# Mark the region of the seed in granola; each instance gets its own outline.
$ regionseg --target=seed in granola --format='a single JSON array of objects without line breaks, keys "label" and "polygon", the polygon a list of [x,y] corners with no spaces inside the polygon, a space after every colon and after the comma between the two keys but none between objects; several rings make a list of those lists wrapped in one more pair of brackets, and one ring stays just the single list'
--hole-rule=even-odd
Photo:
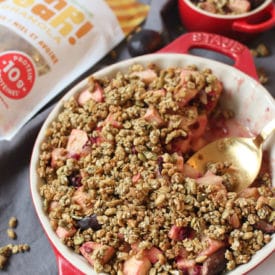
[{"label": "seed in granola", "polygon": [[242,238],[245,240],[249,240],[249,239],[253,238],[253,232],[245,232]]},{"label": "seed in granola", "polygon": [[155,205],[158,207],[159,207],[163,204],[166,199],[166,198],[165,194],[162,194],[162,193],[158,195],[155,201]]},{"label": "seed in granola", "polygon": [[115,214],[116,212],[116,208],[109,208],[103,213],[107,216],[111,216]]},{"label": "seed in granola", "polygon": [[83,237],[82,236],[78,236],[78,235],[74,237],[74,245],[80,245],[85,241]]}]

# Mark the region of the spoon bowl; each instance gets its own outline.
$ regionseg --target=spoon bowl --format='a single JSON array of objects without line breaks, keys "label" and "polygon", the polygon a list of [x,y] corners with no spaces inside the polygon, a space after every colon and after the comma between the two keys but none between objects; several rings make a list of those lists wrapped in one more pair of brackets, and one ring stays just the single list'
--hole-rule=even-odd
[{"label": "spoon bowl", "polygon": [[259,172],[262,162],[262,148],[263,142],[275,131],[275,119],[267,124],[257,136],[253,138],[235,137],[228,137],[217,140],[208,144],[193,155],[186,163],[191,166],[201,173],[205,173],[208,164],[218,162],[231,164],[227,172],[231,175],[236,183],[233,187],[231,191],[239,192],[241,191],[253,183]]}]

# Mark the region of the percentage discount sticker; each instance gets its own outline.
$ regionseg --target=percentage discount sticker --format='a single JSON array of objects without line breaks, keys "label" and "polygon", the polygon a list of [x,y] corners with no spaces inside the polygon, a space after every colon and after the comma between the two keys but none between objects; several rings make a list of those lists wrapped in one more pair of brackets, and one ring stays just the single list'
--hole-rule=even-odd
[{"label": "percentage discount sticker", "polygon": [[5,52],[0,55],[0,92],[1,92],[8,97],[14,99],[21,99],[25,97],[31,90],[35,81],[35,67],[30,57],[25,54],[21,52]]}]

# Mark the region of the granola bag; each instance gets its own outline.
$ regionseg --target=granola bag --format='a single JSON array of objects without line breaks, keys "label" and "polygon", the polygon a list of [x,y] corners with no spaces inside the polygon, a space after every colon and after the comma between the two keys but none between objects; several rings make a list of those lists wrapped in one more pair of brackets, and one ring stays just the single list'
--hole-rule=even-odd
[{"label": "granola bag", "polygon": [[43,106],[73,81],[90,68],[116,45],[144,19],[148,11],[148,6],[131,0],[105,0],[73,0],[43,0],[0,0],[0,139],[10,140],[29,119]]}]

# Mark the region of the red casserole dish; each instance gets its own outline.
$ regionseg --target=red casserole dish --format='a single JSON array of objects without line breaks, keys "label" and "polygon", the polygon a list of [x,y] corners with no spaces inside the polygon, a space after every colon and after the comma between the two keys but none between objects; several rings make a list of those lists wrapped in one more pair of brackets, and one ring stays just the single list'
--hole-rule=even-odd
[{"label": "red casserole dish", "polygon": [[[157,53],[143,56],[120,62],[97,72],[94,76],[99,77],[113,74],[117,71],[125,71],[131,64],[138,63],[145,64],[154,63],[164,67],[194,64],[201,68],[211,68],[224,83],[226,92],[223,96],[222,102],[226,106],[234,107],[236,114],[236,119],[243,125],[248,128],[254,133],[258,133],[268,121],[275,117],[275,105],[274,100],[265,88],[258,83],[256,71],[249,49],[237,42],[228,38],[213,34],[201,33],[190,33],[180,37]],[[84,258],[76,254],[63,244],[51,227],[47,216],[43,210],[42,201],[39,192],[39,187],[41,180],[37,173],[40,149],[48,125],[56,118],[62,107],[63,101],[78,93],[87,83],[87,79],[85,79],[70,90],[52,111],[42,127],[35,143],[32,155],[30,169],[30,185],[33,202],[40,221],[50,242],[52,245],[57,258],[59,274],[96,274]],[[273,233],[273,239],[264,248],[257,252],[250,262],[238,267],[228,274],[239,274],[247,272],[255,267],[274,251],[275,238]],[[189,50],[194,47],[203,48],[213,50],[228,56],[235,61],[234,67],[212,60],[187,54]],[[274,176],[275,174],[275,144],[273,139],[266,147],[270,152],[270,164],[272,167],[272,173],[273,187],[275,184]],[[254,111],[257,107],[257,113]]]},{"label": "red casserole dish", "polygon": [[196,6],[189,0],[178,0],[179,15],[183,24],[188,31],[201,31],[220,34],[234,38],[243,41],[248,39],[275,26],[275,5],[272,0],[267,0],[255,9],[245,13],[234,15],[229,15],[215,14],[201,9]]}]

